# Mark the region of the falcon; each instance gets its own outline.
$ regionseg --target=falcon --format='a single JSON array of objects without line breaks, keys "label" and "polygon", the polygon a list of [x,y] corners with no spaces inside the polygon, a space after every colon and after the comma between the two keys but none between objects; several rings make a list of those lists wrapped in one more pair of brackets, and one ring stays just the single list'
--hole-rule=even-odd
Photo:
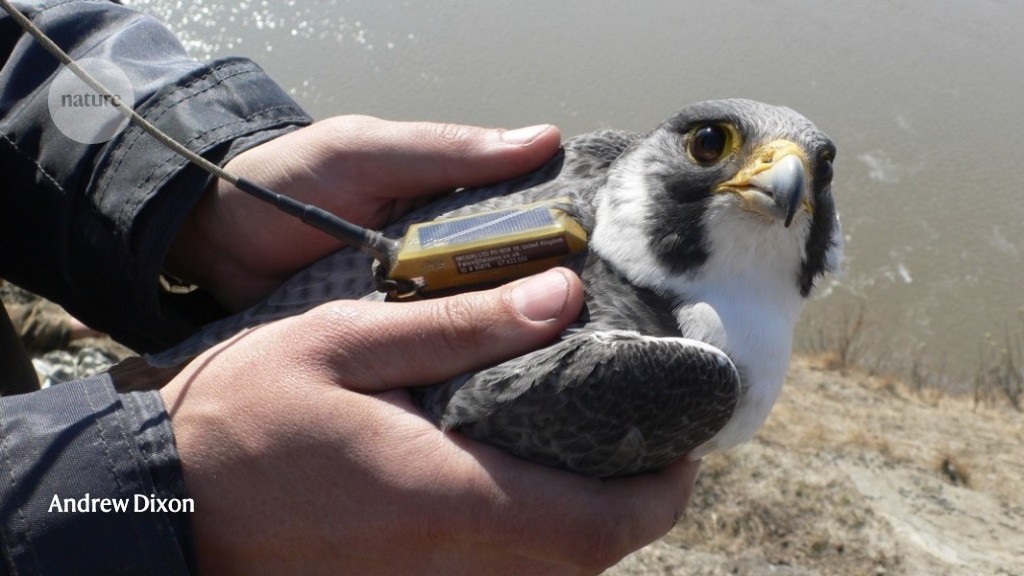
[{"label": "falcon", "polygon": [[[442,430],[454,430],[532,461],[598,477],[622,476],[657,469],[681,457],[696,459],[748,440],[765,421],[780,392],[789,365],[795,323],[817,279],[839,268],[844,243],[831,189],[835,145],[814,124],[795,111],[750,100],[732,99],[690,104],[647,134],[601,131],[569,139],[555,158],[534,173],[493,186],[462,190],[420,209],[383,231],[397,238],[413,223],[568,197],[567,210],[589,234],[588,248],[565,263],[580,274],[586,290],[585,307],[578,321],[547,347],[491,367],[413,391],[414,400]],[[293,276],[265,301],[240,314],[207,326],[199,335],[149,360],[156,365],[173,365],[244,328],[302,312],[330,299],[384,298],[374,287],[371,257],[347,247]]]}]

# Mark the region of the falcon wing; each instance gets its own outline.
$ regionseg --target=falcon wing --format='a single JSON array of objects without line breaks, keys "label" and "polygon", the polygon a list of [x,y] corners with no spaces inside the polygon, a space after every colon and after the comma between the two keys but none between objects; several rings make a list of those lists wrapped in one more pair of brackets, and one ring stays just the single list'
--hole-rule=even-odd
[{"label": "falcon wing", "polygon": [[656,338],[625,331],[578,332],[549,347],[448,383],[414,391],[416,402],[444,429],[453,429],[529,460],[596,477],[622,476],[657,469],[675,460],[712,438],[729,421],[739,399],[740,382],[737,370],[725,352],[704,343],[686,338]]}]

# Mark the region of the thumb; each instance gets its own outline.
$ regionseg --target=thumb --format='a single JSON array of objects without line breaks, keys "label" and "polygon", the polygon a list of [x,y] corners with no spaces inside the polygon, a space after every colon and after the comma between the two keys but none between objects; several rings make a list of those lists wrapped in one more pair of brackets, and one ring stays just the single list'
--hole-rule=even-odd
[{"label": "thumb", "polygon": [[584,299],[581,280],[567,269],[558,268],[496,289],[412,303],[337,301],[321,306],[303,316],[312,323],[310,333],[316,334],[316,344],[306,349],[313,351],[313,361],[334,372],[336,381],[351,389],[366,392],[378,392],[395,388],[432,384],[518,356],[548,343],[579,316]]}]

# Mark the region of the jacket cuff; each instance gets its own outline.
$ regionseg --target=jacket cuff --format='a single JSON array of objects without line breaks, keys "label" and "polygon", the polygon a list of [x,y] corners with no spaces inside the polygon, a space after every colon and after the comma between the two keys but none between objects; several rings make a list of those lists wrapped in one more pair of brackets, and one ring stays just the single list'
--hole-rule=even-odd
[{"label": "jacket cuff", "polygon": [[156,392],[119,397],[106,376],[98,376],[55,386],[35,393],[0,398],[0,539],[6,567],[18,574],[128,574],[185,575],[194,559],[186,516],[166,512],[188,508],[190,500],[184,497],[184,486],[168,417]]},{"label": "jacket cuff", "polygon": [[[225,313],[208,298],[199,295],[171,298],[159,289],[159,278],[163,262],[188,212],[206,191],[214,178],[175,154],[132,123],[98,156],[95,177],[89,187],[93,204],[112,219],[113,229],[122,236],[116,269],[131,274],[127,281],[115,284],[125,291],[119,299],[124,303],[125,322],[110,322],[115,326],[163,326],[160,334],[145,329],[111,335],[138,350],[147,351],[166,347],[194,332],[198,327]],[[136,109],[141,115],[185,146],[221,166],[244,151],[313,121],[257,64],[245,59],[229,58],[199,68],[173,86],[162,89]],[[90,289],[97,291],[95,295],[109,301],[111,284],[92,268],[77,273],[97,279]],[[84,237],[77,262],[88,268],[96,260],[88,256],[92,240]]]}]

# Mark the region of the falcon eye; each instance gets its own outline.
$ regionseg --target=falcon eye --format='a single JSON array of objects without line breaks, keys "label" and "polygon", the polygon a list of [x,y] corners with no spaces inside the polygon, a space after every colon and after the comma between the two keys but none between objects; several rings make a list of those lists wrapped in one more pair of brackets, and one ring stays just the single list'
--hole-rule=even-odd
[{"label": "falcon eye", "polygon": [[730,132],[724,127],[720,125],[708,125],[699,127],[692,131],[688,144],[688,151],[692,158],[703,165],[713,163],[723,158],[730,149]]},{"label": "falcon eye", "polygon": [[833,175],[833,169],[832,162],[834,158],[834,152],[827,150],[819,155],[817,166],[815,173],[815,180],[817,181],[818,185],[824,187],[831,183]]}]

